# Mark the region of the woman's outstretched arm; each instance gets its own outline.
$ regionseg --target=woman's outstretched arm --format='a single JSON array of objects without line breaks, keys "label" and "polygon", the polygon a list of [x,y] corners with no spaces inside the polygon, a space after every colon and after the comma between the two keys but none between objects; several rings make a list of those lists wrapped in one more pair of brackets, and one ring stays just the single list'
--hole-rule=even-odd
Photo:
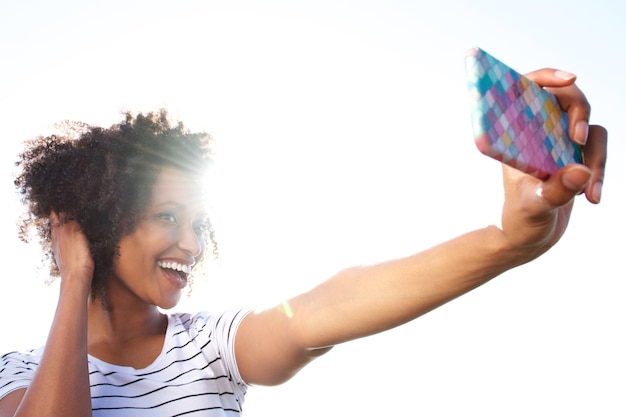
[{"label": "woman's outstretched arm", "polygon": [[538,257],[552,247],[565,232],[576,195],[584,192],[592,203],[599,202],[606,158],[607,132],[600,126],[588,126],[590,107],[581,91],[573,83],[575,79],[560,77],[558,71],[546,69],[529,74],[542,85],[551,87],[563,108],[567,110],[575,140],[585,144],[586,165],[570,165],[561,169],[544,182],[503,165],[505,196],[501,227],[491,226],[465,234],[428,250],[407,257],[369,266],[348,268],[315,288],[273,308],[247,316],[241,325],[236,340],[236,354],[242,377],[250,384],[276,384],[287,380],[303,366],[336,344],[384,331],[412,320],[466,293],[508,270]]}]

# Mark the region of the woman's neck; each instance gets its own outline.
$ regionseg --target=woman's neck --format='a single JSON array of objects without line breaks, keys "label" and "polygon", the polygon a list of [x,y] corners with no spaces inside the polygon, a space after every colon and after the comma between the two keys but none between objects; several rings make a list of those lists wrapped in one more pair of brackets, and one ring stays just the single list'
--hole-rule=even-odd
[{"label": "woman's neck", "polygon": [[108,299],[105,304],[99,299],[89,300],[88,315],[88,354],[115,365],[129,366],[139,369],[145,367],[154,361],[161,351],[163,345],[168,322],[167,316],[160,312],[156,306],[139,303],[130,304]]}]

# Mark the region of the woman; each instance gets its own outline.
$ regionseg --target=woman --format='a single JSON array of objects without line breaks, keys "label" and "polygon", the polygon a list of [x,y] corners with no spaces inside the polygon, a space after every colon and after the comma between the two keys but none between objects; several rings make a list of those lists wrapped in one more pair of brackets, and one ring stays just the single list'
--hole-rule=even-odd
[{"label": "woman", "polygon": [[399,326],[479,286],[507,270],[537,258],[557,242],[566,229],[575,196],[583,192],[593,204],[600,201],[608,134],[601,126],[588,126],[590,107],[571,76],[548,68],[528,75],[540,84],[551,88],[568,114],[573,140],[585,146],[586,164],[565,167],[543,182],[504,166],[505,201],[501,227],[491,226],[468,233],[413,256],[371,266],[345,269],[315,288],[273,308],[257,312],[235,310],[216,315],[207,313],[163,315],[159,309],[174,307],[209,242],[215,248],[204,208],[201,179],[210,156],[208,135],[187,133],[181,125],[170,127],[165,114],[130,116],[122,123],[109,129],[89,128],[76,142],[47,137],[32,145],[22,156],[22,174],[16,179],[32,214],[24,226],[36,226],[49,246],[61,283],[58,305],[45,348],[25,353],[12,352],[2,357],[0,365],[0,416],[162,416],[197,415],[220,416],[240,414],[246,388],[252,384],[278,385],[292,377],[298,370],[337,344]]}]

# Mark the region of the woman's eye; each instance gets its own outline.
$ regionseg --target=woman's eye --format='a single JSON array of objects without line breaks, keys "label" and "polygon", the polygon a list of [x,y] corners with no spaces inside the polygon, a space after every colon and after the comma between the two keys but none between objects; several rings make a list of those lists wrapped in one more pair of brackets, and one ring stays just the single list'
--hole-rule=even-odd
[{"label": "woman's eye", "polygon": [[204,233],[207,229],[208,231],[208,225],[204,222],[200,223],[198,223],[193,226],[195,231],[199,234]]},{"label": "woman's eye", "polygon": [[164,212],[158,214],[158,217],[163,220],[170,223],[175,224],[177,223],[176,217],[172,214],[170,213]]}]

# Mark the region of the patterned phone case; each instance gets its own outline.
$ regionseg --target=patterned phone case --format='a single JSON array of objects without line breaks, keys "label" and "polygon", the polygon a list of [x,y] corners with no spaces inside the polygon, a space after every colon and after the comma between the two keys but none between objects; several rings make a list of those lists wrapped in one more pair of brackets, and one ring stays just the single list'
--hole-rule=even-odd
[{"label": "patterned phone case", "polygon": [[468,51],[465,61],[467,81],[471,105],[471,115],[474,138],[476,145],[481,152],[502,162],[544,180],[559,168],[571,163],[582,163],[582,155],[580,147],[569,139],[567,116],[560,108],[554,96],[526,77],[520,74],[479,48],[474,48]]}]

